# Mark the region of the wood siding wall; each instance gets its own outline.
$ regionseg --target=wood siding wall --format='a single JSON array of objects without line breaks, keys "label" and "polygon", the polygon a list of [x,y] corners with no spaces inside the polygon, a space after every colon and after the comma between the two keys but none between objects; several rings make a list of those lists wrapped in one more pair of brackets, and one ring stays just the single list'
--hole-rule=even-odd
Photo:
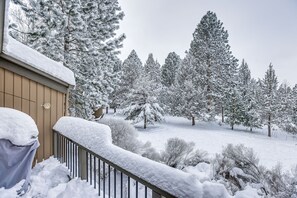
[{"label": "wood siding wall", "polygon": [[[49,88],[48,87],[31,80],[27,78],[11,72],[0,67],[0,107],[7,107],[16,109],[28,114],[33,118],[36,123],[38,127],[39,133],[39,138],[40,146],[37,151],[36,158],[39,161],[46,159],[53,154],[53,135],[52,128],[56,121],[65,114],[66,104],[66,94],[57,91]],[[42,107],[44,103],[51,103],[51,108],[47,110]]]}]

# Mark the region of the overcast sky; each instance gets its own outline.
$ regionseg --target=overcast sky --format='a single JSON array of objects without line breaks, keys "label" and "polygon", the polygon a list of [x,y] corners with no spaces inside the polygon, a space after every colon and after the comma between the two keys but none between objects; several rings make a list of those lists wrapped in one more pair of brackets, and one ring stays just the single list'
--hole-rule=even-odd
[{"label": "overcast sky", "polygon": [[162,65],[169,52],[174,51],[183,58],[187,49],[188,51],[192,38],[192,34],[203,16],[209,10],[215,12],[217,16],[223,23],[229,34],[229,42],[232,52],[240,62],[244,58],[247,62],[251,70],[253,78],[263,78],[270,62],[273,64],[280,82],[287,82],[292,86],[297,83],[297,0],[189,0],[119,0],[122,9],[125,13],[125,17],[121,23],[119,33],[125,33],[127,37],[124,42],[120,59],[125,60],[133,48],[134,48],[144,64],[147,58],[149,53],[153,53],[154,56]]}]

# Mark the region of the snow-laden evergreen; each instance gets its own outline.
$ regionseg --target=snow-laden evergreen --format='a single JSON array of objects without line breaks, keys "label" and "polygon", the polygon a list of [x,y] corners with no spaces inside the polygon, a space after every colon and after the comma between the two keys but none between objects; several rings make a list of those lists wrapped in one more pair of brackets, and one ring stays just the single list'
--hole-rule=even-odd
[{"label": "snow-laden evergreen", "polygon": [[126,101],[122,104],[127,107],[124,109],[124,113],[127,117],[126,118],[127,120],[131,120],[136,123],[143,121],[144,123],[144,128],[146,128],[148,124],[154,124],[154,122],[163,120],[163,116],[164,112],[160,106],[158,101],[158,97],[160,89],[158,89],[158,85],[148,76],[142,76],[137,79],[133,87],[130,91]]},{"label": "snow-laden evergreen", "polygon": [[144,71],[141,60],[139,58],[135,50],[132,50],[128,57],[124,61],[122,65],[121,72],[120,80],[118,86],[119,86],[115,93],[115,99],[116,103],[123,107],[124,102],[127,98],[127,96],[133,87],[136,81],[139,77],[143,75]]},{"label": "snow-laden evergreen", "polygon": [[[119,27],[119,22],[124,16],[117,1],[115,0],[91,1],[68,0],[64,1],[30,0],[27,2],[17,0],[12,1],[21,7],[31,25],[24,34],[28,34],[28,45],[49,57],[57,61],[61,62],[75,73],[76,81],[76,87],[70,92],[70,110],[71,114],[81,117],[88,118],[92,117],[93,110],[98,108],[103,105],[109,103],[108,96],[113,91],[114,87],[113,65],[115,58],[114,56],[118,53],[117,49],[120,47],[124,36],[115,37],[115,32]],[[14,24],[11,29],[12,33],[16,28],[18,24]]]},{"label": "snow-laden evergreen", "polygon": [[160,64],[158,63],[159,62],[154,60],[153,55],[154,54],[150,53],[146,62],[144,66],[145,75],[152,81],[158,84],[161,84],[161,77]]},{"label": "snow-laden evergreen", "polygon": [[229,44],[228,43],[228,34],[226,30],[225,30],[221,21],[217,19],[216,13],[208,11],[206,15],[203,16],[200,22],[194,32],[189,52],[194,56],[196,64],[195,63],[196,68],[195,69],[200,76],[201,80],[200,79],[202,89],[206,91],[206,95],[207,113],[213,118],[216,113],[216,108],[219,106],[218,101],[221,101],[223,89],[222,89],[224,81],[223,74],[232,71],[230,70],[228,71],[234,64],[235,59],[232,57]]},{"label": "snow-laden evergreen", "polygon": [[278,81],[275,72],[271,63],[270,64],[268,70],[267,70],[264,78],[261,82],[262,103],[261,109],[261,113],[262,119],[264,122],[268,127],[268,136],[271,137],[271,132],[272,124],[276,124],[278,119],[276,116],[279,109],[279,107],[277,99],[277,95]]},{"label": "snow-laden evergreen", "polygon": [[244,124],[242,125],[249,127],[252,132],[252,128],[257,128],[261,127],[260,115],[259,113],[260,107],[259,105],[261,101],[259,99],[260,94],[260,90],[258,85],[256,81],[253,79],[251,79],[251,73],[248,66],[247,61],[246,63],[243,59],[242,63],[239,68],[238,73],[238,87],[240,94],[243,111],[240,116],[242,117],[240,124]]},{"label": "snow-laden evergreen", "polygon": [[169,87],[172,85],[173,85],[175,79],[176,73],[181,61],[180,57],[174,52],[170,52],[165,60],[165,64],[162,66],[161,71],[161,80],[163,85]]},{"label": "snow-laden evergreen", "polygon": [[170,99],[169,101],[172,115],[181,116],[185,117],[192,120],[192,125],[195,125],[195,119],[199,118],[203,120],[203,115],[205,112],[205,106],[204,93],[199,84],[198,80],[199,74],[195,71],[194,64],[194,57],[188,53],[182,62],[180,66],[177,71],[175,82],[174,86],[171,88]]}]

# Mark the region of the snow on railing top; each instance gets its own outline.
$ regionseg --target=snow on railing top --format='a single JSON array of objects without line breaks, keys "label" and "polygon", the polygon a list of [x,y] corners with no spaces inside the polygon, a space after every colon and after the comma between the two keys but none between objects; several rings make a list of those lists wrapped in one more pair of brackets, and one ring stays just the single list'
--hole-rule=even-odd
[{"label": "snow on railing top", "polygon": [[108,126],[94,122],[87,121],[79,118],[69,117],[63,117],[58,120],[53,129],[75,142],[83,146],[91,151],[108,160],[131,173],[157,187],[177,197],[185,197],[189,198],[194,197],[208,198],[215,197],[230,197],[223,185],[210,182],[206,182],[202,183],[192,175],[156,162],[120,148],[112,144],[111,133],[110,129]]},{"label": "snow on railing top", "polygon": [[9,8],[10,0],[6,0],[5,19],[4,32],[3,53],[22,62],[27,64],[36,69],[45,73],[70,85],[75,85],[75,81],[74,74],[71,70],[67,68],[61,63],[55,61],[51,59],[31,48],[23,44],[9,36],[8,31],[9,19],[8,21],[9,12]]},{"label": "snow on railing top", "polygon": [[19,146],[27,145],[31,144],[33,141],[37,140],[38,132],[37,126],[36,125],[33,119],[28,115],[22,112],[10,108],[6,108],[0,107],[0,139],[5,139],[16,145],[21,145]]}]

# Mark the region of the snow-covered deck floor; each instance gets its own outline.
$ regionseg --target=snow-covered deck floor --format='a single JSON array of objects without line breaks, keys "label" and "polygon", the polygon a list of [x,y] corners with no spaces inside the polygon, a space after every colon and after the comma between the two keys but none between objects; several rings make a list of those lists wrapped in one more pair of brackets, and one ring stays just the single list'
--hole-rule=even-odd
[{"label": "snow-covered deck floor", "polygon": [[[68,198],[77,198],[81,197],[94,198],[100,198],[97,191],[90,185],[86,181],[76,178],[70,180],[69,172],[65,165],[60,163],[57,159],[52,157],[42,162],[37,164],[33,169],[30,180],[31,184],[30,190],[21,198],[55,198],[59,197]],[[10,198],[14,198],[18,197],[16,191],[19,189],[20,185],[16,185],[16,186],[8,190],[4,190],[3,188],[0,188],[0,197]]]}]

